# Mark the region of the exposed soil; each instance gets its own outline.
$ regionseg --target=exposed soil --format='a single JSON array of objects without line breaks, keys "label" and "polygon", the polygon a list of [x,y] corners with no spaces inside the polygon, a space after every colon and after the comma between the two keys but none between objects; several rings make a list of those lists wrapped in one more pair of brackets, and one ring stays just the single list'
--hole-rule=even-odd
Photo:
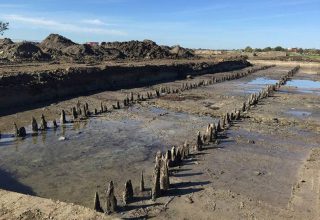
[{"label": "exposed soil", "polygon": [[[0,128],[4,130],[4,138],[0,144],[1,169],[14,181],[30,189],[33,194],[92,207],[92,201],[95,190],[99,192],[103,201],[106,182],[111,180],[115,182],[117,199],[121,200],[124,183],[128,178],[132,180],[137,201],[123,208],[111,217],[140,219],[153,217],[159,219],[317,219],[319,215],[319,165],[320,88],[311,89],[285,85],[271,97],[264,100],[249,111],[244,118],[223,134],[220,145],[207,145],[204,151],[199,153],[195,152],[191,158],[185,161],[182,166],[171,170],[171,189],[154,202],[150,200],[150,191],[141,194],[138,189],[140,174],[143,169],[145,174],[147,189],[151,187],[153,159],[157,150],[165,150],[174,145],[180,145],[187,141],[194,144],[197,131],[203,131],[208,123],[214,122],[227,111],[231,111],[240,107],[250,94],[258,91],[279,78],[293,67],[279,66],[270,69],[259,71],[246,77],[202,87],[141,102],[131,107],[112,111],[91,119],[59,129],[55,133],[51,130],[42,133],[35,137],[29,136],[23,140],[10,139],[8,125],[17,120],[20,126],[29,124],[32,116],[39,118],[43,112],[48,120],[58,118],[61,109],[69,109],[79,102],[89,104],[90,109],[99,108],[101,100],[110,107],[131,92],[143,94],[156,88],[163,87],[177,88],[183,83],[212,79],[212,74],[198,76],[193,79],[180,80],[147,87],[103,92],[88,96],[84,96],[60,102],[41,108],[1,117]],[[297,80],[311,80],[320,81],[320,76],[313,72],[301,70],[292,79]],[[226,77],[232,72],[214,74],[215,77]],[[1,208],[1,214],[7,209],[13,212],[9,205]],[[60,136],[68,137],[65,142],[57,141]],[[24,219],[32,219],[36,213],[33,212]]]},{"label": "exposed soil", "polygon": [[3,62],[46,61],[51,61],[68,63],[72,62],[79,63],[93,63],[112,60],[140,60],[165,59],[196,58],[192,50],[186,49],[179,46],[170,47],[168,46],[160,46],[151,40],[120,42],[104,42],[100,45],[80,44],[75,43],[71,40],[57,34],[51,34],[40,43],[27,42],[17,43],[12,42],[10,39],[4,39],[0,41],[0,60]]}]

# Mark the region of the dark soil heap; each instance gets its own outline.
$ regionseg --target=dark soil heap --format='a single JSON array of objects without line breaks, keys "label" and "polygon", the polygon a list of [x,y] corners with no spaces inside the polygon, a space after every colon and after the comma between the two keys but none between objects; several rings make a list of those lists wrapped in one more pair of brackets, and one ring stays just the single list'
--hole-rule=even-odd
[{"label": "dark soil heap", "polygon": [[190,50],[177,46],[172,48],[167,46],[160,46],[151,40],[120,42],[113,42],[103,43],[100,45],[78,44],[69,39],[57,34],[51,34],[40,43],[25,42],[21,43],[15,43],[6,38],[0,41],[0,59],[12,61],[11,62],[28,60],[29,61],[44,61],[79,62],[92,62],[123,59],[137,60],[146,59],[167,59],[188,58],[192,58],[195,56],[192,50]]},{"label": "dark soil heap", "polygon": [[27,42],[18,43],[14,43],[10,40],[7,40],[5,43],[0,46],[1,50],[0,54],[0,58],[3,59],[14,61],[21,61],[26,60],[41,61],[48,60],[51,58],[49,54],[44,53],[35,43]]},{"label": "dark soil heap", "polygon": [[170,53],[178,58],[189,58],[194,57],[194,55],[193,51],[186,49],[178,45],[171,48]]},{"label": "dark soil heap", "polygon": [[50,34],[47,38],[42,41],[39,46],[44,50],[52,49],[55,50],[61,50],[67,47],[72,46],[77,44],[75,43],[69,39],[57,34]]},{"label": "dark soil heap", "polygon": [[169,51],[162,47],[158,45],[154,42],[150,40],[146,40],[142,41],[138,41],[118,42],[111,42],[103,44],[102,45],[103,47],[108,48],[113,48],[117,49],[122,52],[125,56],[131,59],[139,58],[146,59],[160,59],[167,58],[171,57]]}]

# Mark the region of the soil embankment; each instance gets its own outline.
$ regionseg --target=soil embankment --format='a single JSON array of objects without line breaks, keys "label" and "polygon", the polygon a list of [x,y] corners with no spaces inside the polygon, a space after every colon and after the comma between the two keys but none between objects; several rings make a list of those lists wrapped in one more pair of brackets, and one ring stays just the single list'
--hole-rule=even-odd
[{"label": "soil embankment", "polygon": [[1,206],[0,211],[0,219],[10,220],[23,219],[35,219],[33,220],[42,219],[99,219],[99,220],[116,219],[114,218],[94,211],[88,208],[68,203],[46,199],[38,197],[34,197],[18,193],[6,191],[0,189],[0,202]]},{"label": "soil embankment", "polygon": [[311,69],[320,71],[320,63],[312,62],[291,61],[290,61],[272,60],[249,60],[250,63],[258,65],[273,65],[286,66],[290,67],[299,65],[300,66],[305,69]]},{"label": "soil embankment", "polygon": [[172,81],[178,79],[184,79],[188,75],[199,75],[239,69],[246,67],[250,65],[246,60],[240,58],[236,59],[226,60],[220,62],[214,61],[209,62],[199,61],[189,61],[177,64],[173,62],[169,64],[163,65],[151,64],[153,65],[141,65],[137,66],[131,65],[112,65],[104,67],[70,67],[63,69],[59,69],[29,72],[21,72],[13,74],[2,74],[0,81],[0,93],[6,95],[0,97],[0,114],[3,115],[8,111],[12,113],[11,109],[15,107],[27,106],[40,102],[61,100],[68,97],[92,93],[97,91],[121,89],[143,86],[149,86],[156,83]]}]

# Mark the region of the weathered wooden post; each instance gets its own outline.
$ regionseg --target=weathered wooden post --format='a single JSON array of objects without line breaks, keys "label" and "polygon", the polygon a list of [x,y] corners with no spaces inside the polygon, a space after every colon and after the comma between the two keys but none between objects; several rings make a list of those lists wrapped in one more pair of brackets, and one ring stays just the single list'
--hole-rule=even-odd
[{"label": "weathered wooden post", "polygon": [[95,193],[94,202],[94,210],[98,212],[102,212],[103,213],[104,212],[101,206],[99,197],[98,192]]},{"label": "weathered wooden post", "polygon": [[106,205],[106,213],[109,214],[113,212],[116,212],[117,210],[117,200],[114,194],[114,188],[113,181],[110,181],[108,189],[106,191],[106,200],[107,198]]}]

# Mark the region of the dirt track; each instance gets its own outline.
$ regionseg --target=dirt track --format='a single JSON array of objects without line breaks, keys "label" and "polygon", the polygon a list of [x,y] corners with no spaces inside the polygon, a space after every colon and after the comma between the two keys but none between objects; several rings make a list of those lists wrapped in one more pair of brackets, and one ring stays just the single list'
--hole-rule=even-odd
[{"label": "dirt track", "polygon": [[[147,199],[129,205],[119,217],[155,217],[159,219],[232,219],[236,218],[243,219],[315,219],[319,217],[319,145],[319,114],[319,88],[312,92],[286,85],[277,93],[252,109],[243,120],[239,122],[225,134],[226,138],[217,146],[207,146],[206,150],[194,156],[175,172],[171,178],[172,188],[166,195],[154,203]],[[121,197],[122,183],[129,177],[137,187],[141,169],[145,169],[147,181],[150,187],[152,169],[146,169],[153,164],[153,155],[157,150],[180,144],[187,140],[193,143],[198,129],[204,129],[211,116],[213,121],[227,111],[231,111],[240,106],[250,92],[255,91],[265,86],[259,83],[249,84],[254,80],[263,77],[276,80],[292,67],[277,67],[259,72],[247,77],[170,95],[142,103],[136,107],[107,114],[97,120],[106,121],[106,129],[101,133],[109,138],[103,139],[95,147],[98,151],[91,153],[90,143],[76,144],[79,151],[72,149],[69,153],[75,154],[70,164],[58,155],[53,156],[59,163],[53,161],[37,163],[48,152],[50,144],[44,140],[42,145],[27,140],[15,145],[22,156],[26,152],[31,152],[31,160],[37,162],[29,168],[25,163],[18,166],[12,162],[18,158],[9,150],[13,147],[10,143],[2,148],[2,155],[6,155],[6,165],[1,163],[1,167],[14,168],[19,181],[32,187],[36,194],[47,197],[74,202],[84,197],[89,198],[79,203],[89,206],[94,184],[98,184],[98,191],[103,193],[105,180],[115,180],[118,198]],[[131,91],[136,92],[145,91],[149,88],[140,88],[128,91],[106,92],[62,102],[43,109],[39,109],[3,117],[0,121],[3,129],[9,121],[18,120],[22,125],[29,122],[25,119],[35,115],[39,116],[43,111],[49,119],[56,118],[58,114],[57,108],[75,105],[77,101],[88,102],[90,106],[98,106],[101,100],[111,105]],[[84,163],[82,154],[94,157],[96,162],[107,158],[112,161],[105,161],[106,165],[99,164],[98,173],[81,171],[81,166],[77,171],[73,165]],[[110,158],[104,149],[104,145],[122,148],[129,145],[133,140],[137,140],[142,147],[136,155],[136,151],[124,150],[118,157]],[[140,121],[148,133],[138,134],[143,128],[130,125],[122,127],[118,124],[107,125],[111,122],[124,120]],[[303,69],[293,78],[320,80],[319,75],[304,73]],[[70,146],[78,143],[72,131],[66,130],[70,137]],[[66,166],[71,170],[65,174],[57,185],[57,177]],[[49,168],[55,175],[46,177],[45,181],[38,181]],[[45,147],[40,155],[33,153],[32,148],[39,146]],[[116,135],[121,144],[111,141],[109,134]],[[24,176],[22,167],[33,172],[31,176]],[[75,128],[76,132],[87,132],[84,124],[82,128]],[[89,182],[94,178],[92,183],[83,188],[83,179]],[[121,168],[114,170],[114,165],[125,162]],[[182,82],[173,82],[161,85],[174,86]],[[204,75],[193,81],[212,77]],[[99,134],[93,132],[92,135],[98,140]],[[54,141],[49,132],[47,139]],[[56,143],[56,150],[63,149]],[[137,197],[148,198],[148,194]],[[113,132],[112,126],[119,130]],[[72,176],[75,170],[78,176]],[[49,186],[47,182],[55,184]],[[155,146],[149,145],[156,142]],[[33,167],[40,164],[38,168]]]}]

